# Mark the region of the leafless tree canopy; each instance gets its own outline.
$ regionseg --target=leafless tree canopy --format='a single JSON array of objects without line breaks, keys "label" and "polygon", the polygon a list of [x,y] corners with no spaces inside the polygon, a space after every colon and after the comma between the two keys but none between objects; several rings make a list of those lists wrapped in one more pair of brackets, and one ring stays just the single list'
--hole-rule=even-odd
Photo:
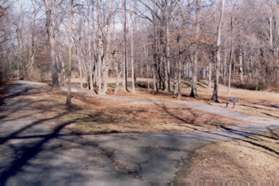
[{"label": "leafless tree canopy", "polygon": [[191,93],[183,92],[194,97],[198,96],[197,86],[198,82],[205,82],[214,89],[212,99],[218,102],[218,84],[238,86],[253,89],[261,89],[278,84],[279,54],[279,1],[273,0],[129,0],[0,0],[0,56],[1,80],[14,79],[29,79],[49,82],[54,86],[68,86],[68,98],[70,99],[71,86],[73,78],[79,79],[79,86],[84,89],[88,89],[91,94],[106,94],[111,91],[135,91],[135,86],[142,86],[151,89],[155,92],[164,91],[180,96],[182,95],[182,88],[188,81],[191,87]]}]

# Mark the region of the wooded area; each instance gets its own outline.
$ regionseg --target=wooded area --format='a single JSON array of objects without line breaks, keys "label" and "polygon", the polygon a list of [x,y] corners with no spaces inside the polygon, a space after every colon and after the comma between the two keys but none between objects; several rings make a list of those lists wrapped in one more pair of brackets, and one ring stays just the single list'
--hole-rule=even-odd
[{"label": "wooded area", "polygon": [[279,0],[0,0],[0,186],[61,185],[195,185],[279,185],[279,122]]},{"label": "wooded area", "polygon": [[[107,94],[111,89],[115,92],[120,90],[133,92],[138,85],[154,90],[154,92],[165,91],[173,94],[179,97],[183,94],[188,94],[194,97],[198,96],[197,85],[199,81],[206,81],[209,87],[213,87],[212,100],[218,102],[218,85],[223,84],[229,87],[234,86],[258,90],[278,85],[279,43],[279,2],[274,0],[132,0],[17,0],[0,0],[0,53],[1,81],[9,79],[20,79],[46,81],[50,82],[54,87],[68,86],[68,103],[71,103],[71,78],[79,78],[81,88],[88,89],[92,95],[99,94]],[[182,92],[182,85],[187,82],[191,82],[191,92]],[[138,79],[146,79],[143,85]]]}]

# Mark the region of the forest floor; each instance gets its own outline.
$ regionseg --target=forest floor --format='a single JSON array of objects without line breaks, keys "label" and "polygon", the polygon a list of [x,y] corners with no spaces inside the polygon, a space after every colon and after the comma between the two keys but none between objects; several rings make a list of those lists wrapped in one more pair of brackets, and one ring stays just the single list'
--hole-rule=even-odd
[{"label": "forest floor", "polygon": [[154,95],[144,92],[111,96],[96,96],[92,97],[75,94],[73,100],[74,107],[69,109],[64,106],[65,96],[58,90],[53,90],[44,84],[20,81],[10,84],[0,89],[2,104],[0,102],[0,151],[2,155],[0,159],[0,185],[93,185],[131,185],[144,185],[152,183],[206,183],[213,185],[226,182],[232,185],[237,182],[264,183],[271,182],[276,183],[279,175],[279,143],[279,121],[277,116],[279,99],[275,93],[257,92],[233,89],[232,93],[242,99],[236,109],[226,109],[224,103],[216,104],[208,104],[209,92],[205,88],[200,90],[200,100],[194,100],[185,96],[181,101],[162,94]]}]

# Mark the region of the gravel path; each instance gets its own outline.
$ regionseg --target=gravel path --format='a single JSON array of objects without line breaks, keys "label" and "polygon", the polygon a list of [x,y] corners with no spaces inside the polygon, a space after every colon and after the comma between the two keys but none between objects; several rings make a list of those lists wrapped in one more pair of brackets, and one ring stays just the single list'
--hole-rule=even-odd
[{"label": "gravel path", "polygon": [[[0,118],[0,185],[18,186],[33,185],[107,185],[136,185],[167,184],[172,182],[180,168],[186,165],[191,165],[190,159],[192,154],[198,149],[212,142],[237,138],[243,138],[251,132],[265,131],[269,127],[279,127],[279,122],[269,120],[269,121],[228,111],[222,108],[202,104],[174,101],[173,104],[180,104],[183,106],[243,120],[252,124],[245,127],[238,127],[228,130],[224,128],[211,133],[197,132],[182,134],[112,134],[100,135],[78,134],[73,133],[65,129],[68,126],[74,124],[70,122],[63,122],[55,117],[50,118],[46,117],[40,118],[36,117],[36,113],[41,112],[40,108],[33,108],[27,100],[15,101],[15,98],[22,93],[27,93],[32,89],[40,88],[45,85],[26,82],[21,82],[11,86],[9,92],[0,108],[1,113]],[[27,112],[26,116],[20,118],[16,117],[16,112]],[[150,100],[129,100],[132,101],[141,101],[144,103],[150,103]]]}]

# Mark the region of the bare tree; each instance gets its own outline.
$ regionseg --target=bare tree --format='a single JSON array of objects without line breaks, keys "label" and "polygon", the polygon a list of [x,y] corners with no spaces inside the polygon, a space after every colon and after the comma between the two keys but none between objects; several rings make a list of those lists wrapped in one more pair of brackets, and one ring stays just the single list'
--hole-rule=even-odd
[{"label": "bare tree", "polygon": [[200,0],[195,0],[195,25],[196,29],[195,34],[195,42],[196,42],[195,46],[194,57],[192,73],[191,93],[190,96],[193,97],[197,97],[197,79],[198,63],[199,47],[198,43],[199,39],[200,25],[199,21],[200,5]]},{"label": "bare tree", "polygon": [[72,62],[73,58],[72,54],[73,50],[73,38],[72,40],[73,34],[73,28],[74,10],[74,0],[70,0],[69,5],[69,24],[68,31],[69,29],[69,38],[68,55],[68,60],[67,77],[67,95],[66,104],[67,106],[71,106],[72,103],[71,102],[72,95],[71,94],[71,88],[72,70]]},{"label": "bare tree", "polygon": [[46,26],[48,38],[50,54],[51,62],[51,68],[52,86],[57,87],[60,85],[59,82],[59,72],[58,65],[56,59],[55,48],[56,44],[55,35],[55,14],[56,4],[56,0],[44,0],[45,9],[46,17]]},{"label": "bare tree", "polygon": [[123,79],[123,83],[124,87],[123,87],[125,91],[128,91],[128,75],[127,58],[127,32],[128,34],[127,25],[127,0],[123,0],[123,18],[124,16],[123,29],[124,45],[124,55],[123,72],[124,74]]},{"label": "bare tree", "polygon": [[[279,75],[279,21],[279,3],[275,0],[235,0],[221,1],[220,13],[215,13],[220,1],[186,0],[181,1],[177,0],[138,0],[133,2],[125,0],[116,1],[110,0],[29,0],[29,6],[23,6],[24,11],[19,11],[19,6],[14,6],[15,1],[0,0],[0,52],[1,70],[8,78],[17,76],[21,79],[41,80],[43,81],[50,80],[53,86],[67,86],[67,102],[70,103],[72,78],[78,76],[80,80],[80,88],[87,88],[90,95],[106,94],[113,90],[117,92],[122,82],[124,91],[128,91],[131,81],[131,90],[135,90],[136,84],[153,90],[157,93],[163,91],[180,96],[188,93],[193,97],[197,97],[199,85],[206,81],[211,89],[211,77],[214,82],[213,100],[218,102],[219,84],[228,85],[228,93],[231,86],[254,89],[261,89],[278,85]],[[185,92],[184,86],[190,84],[190,92]],[[3,2],[8,2],[12,6],[7,7]],[[216,24],[218,28],[216,33]]]},{"label": "bare tree", "polygon": [[218,96],[219,90],[219,80],[220,72],[221,54],[222,34],[222,30],[223,18],[224,14],[225,0],[221,0],[221,7],[219,21],[218,26],[217,47],[217,59],[215,67],[215,71],[214,88],[212,98],[213,101],[215,102],[219,102],[219,94]]},{"label": "bare tree", "polygon": [[[136,82],[135,78],[136,80],[135,73],[135,50],[134,35],[135,19],[133,12],[131,10],[130,17],[130,32],[131,38],[130,36],[131,46],[131,77],[132,81],[131,79],[132,85],[132,92],[135,92],[136,83],[135,80]],[[136,6],[136,2],[135,0],[133,7],[134,10]]]}]

